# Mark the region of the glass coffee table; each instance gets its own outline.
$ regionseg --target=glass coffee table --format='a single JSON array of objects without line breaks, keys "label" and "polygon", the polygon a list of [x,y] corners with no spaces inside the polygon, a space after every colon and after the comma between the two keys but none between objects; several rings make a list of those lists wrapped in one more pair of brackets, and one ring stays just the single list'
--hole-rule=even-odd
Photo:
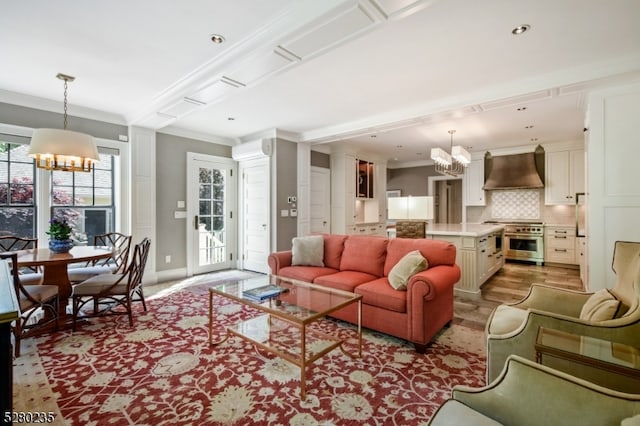
[{"label": "glass coffee table", "polygon": [[[362,329],[361,324],[362,296],[352,293],[274,275],[265,276],[215,285],[209,289],[209,342],[212,347],[221,344],[232,335],[238,336],[300,367],[300,398],[306,400],[306,369],[308,365],[338,347],[350,358],[359,358],[362,354]],[[258,315],[242,321],[226,328],[226,333],[218,340],[214,340],[215,323],[214,318],[215,307],[213,301],[215,295],[219,295],[260,311]],[[345,344],[349,338],[323,332],[312,324],[332,313],[344,308],[353,309],[350,305],[356,305],[358,319],[354,333],[341,333],[345,335],[352,334],[357,341],[351,351],[347,349]],[[244,295],[249,290],[255,289],[271,285],[281,288],[282,292],[260,301]]]}]

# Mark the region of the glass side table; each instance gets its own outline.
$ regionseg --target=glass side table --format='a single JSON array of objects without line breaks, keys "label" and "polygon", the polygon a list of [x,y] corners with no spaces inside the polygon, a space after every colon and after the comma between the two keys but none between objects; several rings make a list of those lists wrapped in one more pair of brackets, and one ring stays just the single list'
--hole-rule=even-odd
[{"label": "glass side table", "polygon": [[599,369],[638,379],[640,379],[640,348],[592,337],[574,334],[562,331],[540,327],[537,336],[535,345],[536,361],[542,365],[543,355],[547,355],[571,361]]}]

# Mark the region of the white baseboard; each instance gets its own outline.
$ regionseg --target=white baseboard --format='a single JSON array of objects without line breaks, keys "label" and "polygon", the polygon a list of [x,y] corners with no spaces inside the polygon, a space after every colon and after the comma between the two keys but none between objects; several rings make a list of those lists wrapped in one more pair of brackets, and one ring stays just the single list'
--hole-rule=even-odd
[{"label": "white baseboard", "polygon": [[160,271],[156,273],[157,281],[155,282],[161,282],[180,279],[188,277],[186,268],[179,268],[176,269]]}]

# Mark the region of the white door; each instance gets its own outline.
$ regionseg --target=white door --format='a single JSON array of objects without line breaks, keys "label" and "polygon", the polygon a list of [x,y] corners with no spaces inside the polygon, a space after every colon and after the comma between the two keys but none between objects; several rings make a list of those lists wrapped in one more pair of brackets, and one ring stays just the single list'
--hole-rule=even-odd
[{"label": "white door", "polygon": [[187,203],[187,269],[188,275],[199,274],[232,267],[235,263],[235,241],[236,237],[234,213],[236,186],[235,181],[236,177],[234,172],[235,164],[233,160],[225,158],[191,153],[187,153]]},{"label": "white door", "polygon": [[243,257],[242,262],[243,269],[264,273],[269,273],[267,260],[270,250],[270,223],[269,219],[270,205],[269,162],[269,158],[240,162],[242,205],[242,223],[241,232]]},{"label": "white door", "polygon": [[331,223],[330,219],[331,215],[330,178],[330,170],[325,168],[315,167],[311,167],[311,174],[310,197],[310,221],[311,219],[310,230],[311,234],[324,233],[331,233]]}]

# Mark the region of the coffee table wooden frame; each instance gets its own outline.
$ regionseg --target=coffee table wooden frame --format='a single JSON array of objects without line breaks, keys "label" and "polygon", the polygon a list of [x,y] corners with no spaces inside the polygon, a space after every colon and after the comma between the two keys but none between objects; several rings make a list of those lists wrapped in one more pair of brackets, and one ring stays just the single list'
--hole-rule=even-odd
[{"label": "coffee table wooden frame", "polygon": [[[362,354],[362,328],[361,324],[362,296],[352,293],[291,279],[271,275],[260,279],[245,280],[213,286],[209,290],[209,345],[214,346],[222,344],[232,335],[238,336],[300,367],[300,399],[306,400],[306,367],[338,346],[344,354],[352,358],[360,358]],[[356,326],[357,343],[355,351],[348,351],[344,345],[347,339],[342,339],[337,336],[310,329],[309,325],[336,311],[357,302],[358,320]],[[307,292],[318,297],[326,297],[330,302],[328,306],[316,311],[303,307],[299,307],[287,301],[287,292],[282,296],[259,302],[242,297],[242,289],[257,287],[269,283],[277,283],[289,288],[290,292]],[[226,334],[220,339],[214,341],[214,308],[213,299],[216,294],[249,306],[260,311],[264,314],[245,320],[226,328]],[[272,333],[287,332],[287,326],[299,329],[300,343],[298,350],[279,348],[272,337]],[[314,341],[324,343],[321,349],[313,353],[308,350],[307,344]],[[256,337],[256,330],[262,332],[261,338]],[[334,304],[332,299],[336,299]]]}]

